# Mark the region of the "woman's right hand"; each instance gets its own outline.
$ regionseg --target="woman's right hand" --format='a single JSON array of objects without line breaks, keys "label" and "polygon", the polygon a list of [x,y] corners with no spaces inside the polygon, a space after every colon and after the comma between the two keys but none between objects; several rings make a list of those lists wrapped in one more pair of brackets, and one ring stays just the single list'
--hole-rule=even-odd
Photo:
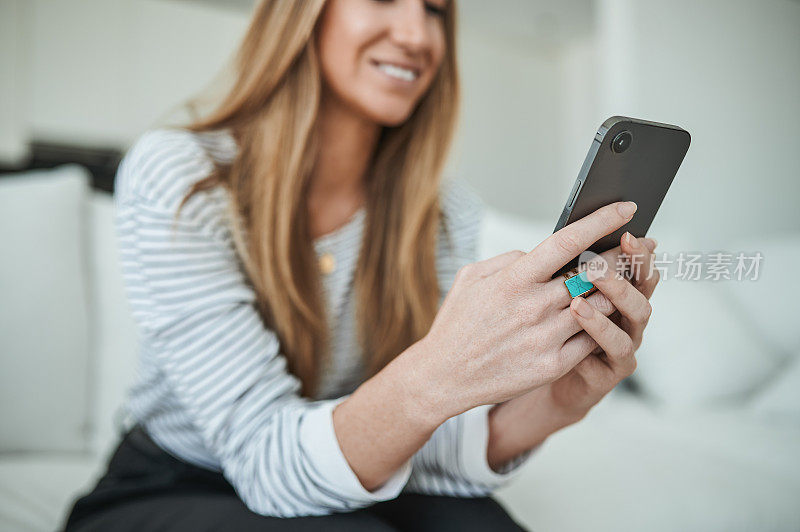
[{"label": "woman's right hand", "polygon": [[528,253],[516,250],[461,267],[428,333],[415,349],[414,374],[426,381],[426,403],[445,419],[479,405],[503,402],[559,378],[590,353],[564,347],[565,342],[582,329],[569,310],[571,299],[561,277],[553,278],[554,273],[602,237],[620,228],[632,218],[636,205],[631,202],[618,202],[605,206],[556,232]]}]

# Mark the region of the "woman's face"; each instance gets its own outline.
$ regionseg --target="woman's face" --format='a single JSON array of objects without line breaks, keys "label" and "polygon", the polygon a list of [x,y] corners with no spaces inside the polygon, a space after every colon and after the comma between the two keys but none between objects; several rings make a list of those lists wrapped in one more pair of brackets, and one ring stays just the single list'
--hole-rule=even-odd
[{"label": "woman's face", "polygon": [[358,114],[381,125],[394,126],[401,124],[409,117],[418,102],[430,86],[442,61],[445,51],[444,10],[448,0],[328,0],[320,22],[318,39],[321,68],[326,97],[334,97]]}]

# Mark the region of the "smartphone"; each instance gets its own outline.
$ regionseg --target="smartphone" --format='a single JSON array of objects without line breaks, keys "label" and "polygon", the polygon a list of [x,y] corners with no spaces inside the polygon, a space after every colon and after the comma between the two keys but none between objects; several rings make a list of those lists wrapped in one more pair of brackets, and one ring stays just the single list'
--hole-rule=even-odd
[{"label": "smartphone", "polygon": [[[567,200],[554,232],[606,205],[618,201],[634,201],[637,205],[637,210],[633,218],[621,228],[595,242],[588,250],[600,253],[619,245],[622,234],[629,230],[636,238],[645,236],[688,150],[690,143],[690,134],[678,126],[619,116],[615,116],[606,120],[599,128]],[[559,271],[558,275],[578,265],[578,257]]]}]

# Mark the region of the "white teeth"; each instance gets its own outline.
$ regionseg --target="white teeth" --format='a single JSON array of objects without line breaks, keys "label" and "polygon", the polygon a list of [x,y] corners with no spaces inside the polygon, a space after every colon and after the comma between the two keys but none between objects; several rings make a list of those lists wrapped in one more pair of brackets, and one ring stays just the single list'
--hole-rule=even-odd
[{"label": "white teeth", "polygon": [[384,63],[379,63],[377,67],[388,75],[402,80],[410,82],[415,80],[418,76],[414,71],[393,65]]}]

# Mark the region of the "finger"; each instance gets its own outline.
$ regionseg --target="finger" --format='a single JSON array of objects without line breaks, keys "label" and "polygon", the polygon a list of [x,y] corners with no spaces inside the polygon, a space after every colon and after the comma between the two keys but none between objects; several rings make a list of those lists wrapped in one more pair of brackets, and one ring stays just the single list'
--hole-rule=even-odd
[{"label": "finger", "polygon": [[605,352],[609,366],[616,374],[625,375],[632,373],[635,368],[634,348],[632,340],[628,334],[601,313],[597,311],[582,298],[575,298],[571,303],[570,307],[576,320],[581,324],[583,328]]},{"label": "finger", "polygon": [[[551,308],[562,309],[566,309],[569,305],[572,297],[568,290],[564,284],[565,278],[560,276],[545,283],[545,293],[550,304]],[[619,262],[619,258],[623,253],[621,246],[617,246],[600,254],[599,257],[591,261],[593,268],[610,269],[614,269]],[[656,243],[653,239],[644,238],[644,244],[647,249],[655,249]],[[584,264],[578,269],[581,271],[585,270],[589,267]],[[602,259],[603,263],[598,262]]]},{"label": "finger", "polygon": [[[581,331],[567,339],[562,346],[561,350],[562,356],[568,359],[582,359],[588,357],[598,347],[598,343],[585,331]],[[573,318],[573,321],[578,321]]]},{"label": "finger", "polygon": [[478,274],[482,277],[487,277],[505,268],[526,254],[520,250],[512,250],[496,256],[475,263]]},{"label": "finger", "polygon": [[576,356],[571,352],[576,351],[584,358],[572,369],[585,382],[586,392],[591,397],[586,400],[592,404],[609,392],[624,378],[624,374],[617,374],[607,361],[605,356],[596,356],[590,352],[587,356],[586,351],[591,351],[592,347],[597,345],[588,333],[583,331],[569,340],[562,348],[562,357]]},{"label": "finger", "polygon": [[469,268],[468,274],[480,278],[487,277],[503,269],[522,257],[525,253],[520,250],[512,250],[496,256],[480,261],[475,262],[467,265]]},{"label": "finger", "polygon": [[[623,277],[617,273],[609,271],[602,278],[597,278],[592,281],[599,291],[605,295],[628,323],[625,328],[628,335],[632,338],[635,347],[640,346],[644,329],[649,319],[652,309],[648,299]],[[592,278],[591,272],[588,277]]]},{"label": "finger", "polygon": [[[608,364],[601,358],[595,355],[589,354],[575,367],[575,371],[580,375],[591,389],[599,391],[602,394],[608,393],[621,379]],[[577,336],[591,337],[585,331],[575,336],[578,343]],[[572,347],[565,344],[564,348],[568,349]]]},{"label": "finger", "polygon": [[634,238],[631,234],[626,232],[621,239],[621,243],[622,251],[630,258],[631,266],[631,282],[646,298],[650,298],[660,278],[660,273],[654,266],[654,256],[653,251],[656,246],[650,247],[640,239]]},{"label": "finger", "polygon": [[[565,284],[566,278],[562,275],[545,282],[543,289],[550,307],[555,309],[564,310],[569,306],[572,296]],[[605,252],[594,258],[588,263],[581,264],[578,268],[579,272],[586,271],[590,269],[605,270],[611,267],[611,265],[616,263],[618,256],[622,253],[620,245]]]},{"label": "finger", "polygon": [[[567,306],[559,311],[557,318],[558,322],[557,326],[562,338],[568,339],[583,330],[582,324],[576,321],[568,303]],[[587,302],[599,312],[605,316],[609,316],[617,310],[611,302],[603,292],[597,291],[585,298]]]},{"label": "finger", "polygon": [[643,237],[638,239],[637,239],[640,243],[644,245],[651,253],[654,252],[654,251],[657,246],[657,240],[652,238],[647,237]]},{"label": "finger", "polygon": [[656,240],[649,238],[636,238],[628,232],[621,236],[620,245],[621,251],[616,258],[617,262],[616,269],[619,273],[625,273],[626,277],[633,281],[633,278],[641,278],[643,281],[649,273],[653,252],[656,246]]},{"label": "finger", "polygon": [[551,235],[525,256],[518,263],[523,275],[535,282],[544,282],[551,279],[554,273],[601,238],[615,231],[630,221],[636,209],[636,204],[632,202],[616,202],[600,208],[587,216],[570,224]]}]

